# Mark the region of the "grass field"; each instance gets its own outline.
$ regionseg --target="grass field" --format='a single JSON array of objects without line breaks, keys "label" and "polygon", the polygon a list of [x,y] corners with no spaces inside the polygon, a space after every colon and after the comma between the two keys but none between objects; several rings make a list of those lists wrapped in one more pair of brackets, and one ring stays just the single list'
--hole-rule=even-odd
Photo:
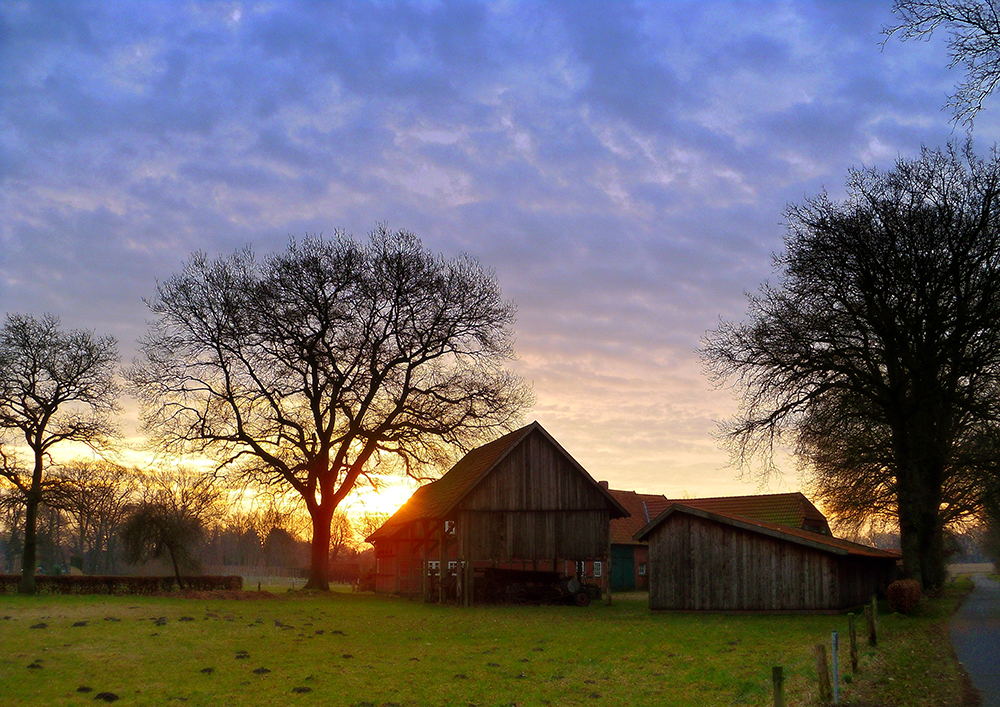
[{"label": "grass field", "polygon": [[[649,614],[643,595],[618,597],[612,607],[488,607],[467,609],[348,593],[313,596],[297,592],[251,601],[118,597],[0,597],[0,703],[4,705],[85,705],[118,696],[120,705],[322,705],[350,707],[400,705],[771,705],[771,667],[784,665],[788,705],[815,704],[814,644],[829,641],[832,629],[841,632],[840,674],[850,673],[846,615],[789,615]],[[840,686],[843,704],[912,705],[961,704],[962,684],[943,630],[960,591],[953,589],[914,618],[882,616],[880,646],[871,652],[864,646],[860,676]]]}]

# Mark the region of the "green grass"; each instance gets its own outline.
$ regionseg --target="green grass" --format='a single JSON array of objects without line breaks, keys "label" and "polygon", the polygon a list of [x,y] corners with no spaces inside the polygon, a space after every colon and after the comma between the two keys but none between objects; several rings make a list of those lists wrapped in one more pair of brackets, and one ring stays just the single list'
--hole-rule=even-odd
[{"label": "green grass", "polygon": [[[262,601],[238,601],[119,597],[0,597],[0,700],[5,705],[86,705],[100,692],[116,693],[122,705],[512,705],[771,705],[771,666],[784,665],[788,705],[812,704],[816,696],[812,646],[829,640],[831,630],[841,631],[841,673],[849,672],[845,615],[736,616],[713,614],[650,614],[643,596],[622,597],[611,607],[488,607],[467,609],[348,593],[312,596],[297,592]],[[872,656],[864,656],[861,674],[841,694],[847,700],[860,697],[875,704],[953,704],[939,688],[934,703],[897,698],[895,691],[911,683],[893,678],[890,671],[902,668],[921,677],[925,671],[923,661],[938,659],[906,648],[940,624],[947,599],[917,618],[882,617],[884,639]],[[915,682],[916,695],[927,698],[924,685]],[[77,693],[81,685],[94,691]]]}]

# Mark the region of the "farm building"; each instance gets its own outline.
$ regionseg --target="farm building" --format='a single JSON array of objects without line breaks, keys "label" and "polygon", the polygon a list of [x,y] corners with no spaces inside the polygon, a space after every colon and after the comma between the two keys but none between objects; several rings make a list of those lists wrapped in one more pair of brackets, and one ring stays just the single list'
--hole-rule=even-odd
[{"label": "farm building", "polygon": [[803,610],[837,610],[866,603],[873,594],[883,592],[894,577],[898,553],[872,548],[799,528],[696,508],[687,502],[672,504],[634,536],[636,540],[649,542],[650,570],[649,608],[656,610],[788,611]]},{"label": "farm building", "polygon": [[648,586],[649,555],[647,541],[636,541],[633,536],[668,506],[670,502],[665,496],[610,489],[612,496],[629,512],[629,516],[611,521],[610,529],[611,541],[611,563],[610,574],[612,591],[647,590]]},{"label": "farm building", "polygon": [[458,598],[467,605],[511,584],[511,577],[521,577],[526,584],[560,581],[571,587],[593,579],[606,591],[610,590],[605,569],[609,558],[609,521],[629,514],[603,486],[599,484],[536,422],[470,452],[440,479],[418,489],[402,507],[366,540],[376,546],[376,591],[442,600]]},{"label": "farm building", "polygon": [[691,499],[671,501],[666,496],[611,489],[610,493],[629,512],[631,516],[611,521],[611,571],[612,591],[645,590],[649,589],[649,552],[647,541],[637,541],[634,536],[672,503],[678,502],[691,507],[830,535],[830,529],[827,519],[801,492],[792,493]]}]

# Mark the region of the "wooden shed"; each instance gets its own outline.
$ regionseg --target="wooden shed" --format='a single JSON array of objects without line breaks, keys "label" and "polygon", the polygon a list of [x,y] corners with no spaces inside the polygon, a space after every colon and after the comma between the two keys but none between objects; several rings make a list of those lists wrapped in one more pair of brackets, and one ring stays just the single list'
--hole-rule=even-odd
[{"label": "wooden shed", "polygon": [[598,574],[605,591],[609,553],[609,520],[627,515],[627,511],[572,458],[536,421],[468,453],[440,479],[422,487],[381,527],[366,540],[376,546],[376,591],[444,600],[454,597],[469,605],[482,594],[491,571],[545,572],[576,577],[580,572]]},{"label": "wooden shed", "polygon": [[714,512],[675,502],[635,535],[635,539],[649,541],[650,567],[649,608],[656,610],[776,611],[839,610],[863,604],[893,581],[899,553],[873,548],[802,529]]},{"label": "wooden shed", "polygon": [[703,510],[831,535],[827,518],[800,492],[670,500],[665,495],[637,493],[633,491],[610,489],[610,493],[631,513],[630,517],[611,521],[611,547],[612,589],[616,591],[649,590],[649,552],[647,542],[636,540],[634,536],[671,504],[678,503]]}]

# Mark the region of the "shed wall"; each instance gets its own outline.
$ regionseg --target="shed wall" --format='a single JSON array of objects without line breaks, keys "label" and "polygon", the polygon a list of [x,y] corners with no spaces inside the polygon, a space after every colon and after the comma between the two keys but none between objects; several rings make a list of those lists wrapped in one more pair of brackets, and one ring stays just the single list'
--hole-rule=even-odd
[{"label": "shed wall", "polygon": [[655,609],[686,610],[808,610],[837,608],[846,605],[839,594],[840,570],[836,556],[759,534],[685,514],[679,513],[667,518],[650,536],[650,608]]}]

